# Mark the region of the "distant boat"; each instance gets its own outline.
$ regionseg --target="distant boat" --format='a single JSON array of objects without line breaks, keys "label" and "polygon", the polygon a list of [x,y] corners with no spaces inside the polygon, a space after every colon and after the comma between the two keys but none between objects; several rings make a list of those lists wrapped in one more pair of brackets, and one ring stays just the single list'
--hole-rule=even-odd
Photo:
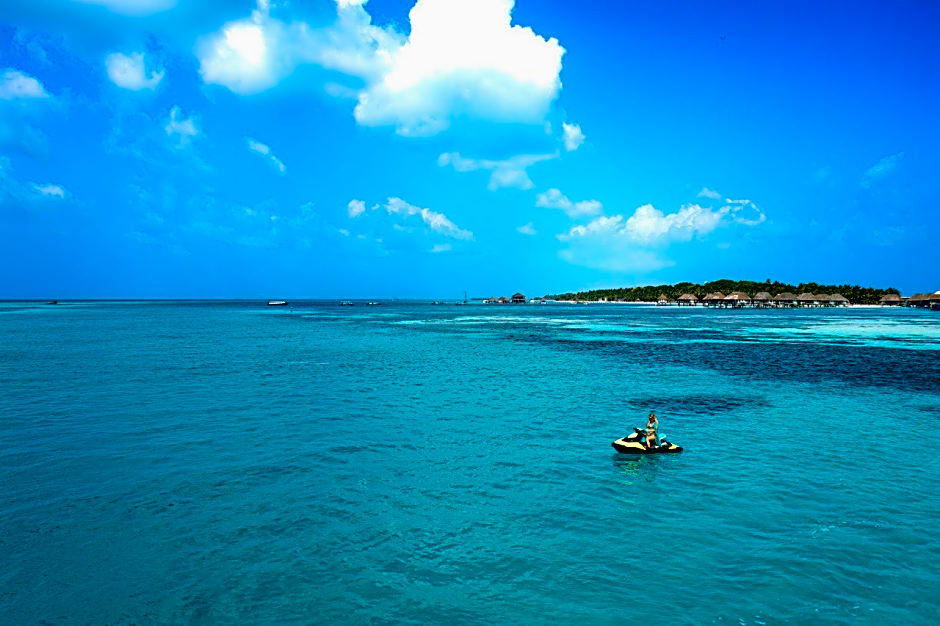
[{"label": "distant boat", "polygon": [[51,300],[47,302],[47,304],[52,305],[57,305],[58,303],[58,301],[56,300]]},{"label": "distant boat", "polygon": [[272,300],[267,303],[268,306],[287,306],[288,302],[287,301],[279,300]]},{"label": "distant boat", "polygon": [[445,303],[441,301],[434,301],[433,300],[432,305],[442,305]]},{"label": "distant boat", "polygon": [[354,306],[354,304],[352,301],[344,300],[339,303],[339,306]]},{"label": "distant boat", "polygon": [[370,306],[377,306],[383,304],[380,302],[371,301],[367,303]]}]

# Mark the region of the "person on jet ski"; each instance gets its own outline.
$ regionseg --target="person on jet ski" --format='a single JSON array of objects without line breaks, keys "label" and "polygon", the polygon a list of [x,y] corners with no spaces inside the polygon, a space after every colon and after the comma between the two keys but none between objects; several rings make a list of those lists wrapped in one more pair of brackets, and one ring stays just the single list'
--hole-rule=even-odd
[{"label": "person on jet ski", "polygon": [[651,443],[655,444],[656,447],[660,446],[660,440],[658,431],[659,427],[659,423],[655,415],[655,413],[651,412],[645,430],[646,437],[645,444],[647,448],[651,447]]}]

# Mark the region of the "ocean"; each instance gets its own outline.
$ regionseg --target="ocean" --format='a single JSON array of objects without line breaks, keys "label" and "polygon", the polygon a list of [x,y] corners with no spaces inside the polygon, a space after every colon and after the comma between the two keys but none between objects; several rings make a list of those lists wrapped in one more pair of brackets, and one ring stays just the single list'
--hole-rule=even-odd
[{"label": "ocean", "polygon": [[[341,307],[335,302],[295,302],[288,308],[241,302],[87,302],[56,305],[0,303],[0,621],[6,624],[218,624],[582,623],[713,624],[935,624],[940,622],[940,314],[910,309],[719,310],[627,305],[465,305],[399,302]],[[635,458],[615,452],[610,442],[644,424],[648,412],[656,411],[666,438],[684,447],[683,454]]]}]

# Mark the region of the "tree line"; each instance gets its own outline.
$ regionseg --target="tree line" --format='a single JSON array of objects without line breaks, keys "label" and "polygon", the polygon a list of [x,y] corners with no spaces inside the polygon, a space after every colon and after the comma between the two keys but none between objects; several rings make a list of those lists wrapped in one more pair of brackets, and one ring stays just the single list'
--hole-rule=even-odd
[{"label": "tree line", "polygon": [[660,294],[665,294],[669,300],[676,300],[682,295],[688,293],[701,300],[709,293],[720,292],[726,295],[736,291],[742,292],[752,297],[761,292],[768,292],[772,296],[787,292],[798,295],[805,292],[816,294],[841,294],[854,304],[877,304],[885,294],[900,294],[896,288],[883,289],[844,284],[840,285],[828,285],[811,282],[796,284],[784,283],[768,279],[763,282],[723,279],[704,283],[681,282],[671,285],[650,285],[625,288],[597,289],[593,290],[546,295],[545,299],[585,301],[597,301],[603,299],[610,301],[640,301],[653,302],[658,300]]}]

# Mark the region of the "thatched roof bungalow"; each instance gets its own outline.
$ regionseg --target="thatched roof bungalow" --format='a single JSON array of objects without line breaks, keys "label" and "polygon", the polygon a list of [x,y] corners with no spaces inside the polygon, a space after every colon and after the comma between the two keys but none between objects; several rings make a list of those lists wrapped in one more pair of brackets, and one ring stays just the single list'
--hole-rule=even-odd
[{"label": "thatched roof bungalow", "polygon": [[751,298],[744,292],[733,292],[724,298],[724,302],[734,307],[743,306],[751,302]]},{"label": "thatched roof bungalow", "polygon": [[670,300],[666,294],[662,293],[658,296],[657,303],[659,305],[665,305],[669,304]]},{"label": "thatched roof bungalow", "polygon": [[759,292],[753,297],[753,302],[755,306],[769,306],[772,300],[772,297],[769,292]]},{"label": "thatched roof bungalow", "polygon": [[520,293],[515,293],[511,298],[511,304],[526,304],[526,297]]},{"label": "thatched roof bungalow", "polygon": [[828,306],[830,303],[830,296],[827,294],[816,294],[816,301],[822,306]]},{"label": "thatched roof bungalow", "polygon": [[798,296],[792,293],[788,292],[783,292],[774,297],[774,302],[776,306],[780,306],[787,307],[796,306],[799,304],[798,300]]},{"label": "thatched roof bungalow", "polygon": [[830,304],[833,306],[848,306],[849,302],[847,298],[838,293],[830,295]]},{"label": "thatched roof bungalow", "polygon": [[685,305],[694,306],[698,302],[697,298],[693,294],[685,293],[680,296],[677,301],[677,305]]},{"label": "thatched roof bungalow", "polygon": [[814,294],[807,292],[805,292],[796,297],[800,307],[801,306],[815,306],[817,303],[816,298]]},{"label": "thatched roof bungalow", "polygon": [[702,302],[707,306],[712,305],[721,305],[725,297],[721,292],[714,292],[706,295]]},{"label": "thatched roof bungalow", "polygon": [[880,299],[879,303],[884,306],[899,306],[901,303],[901,297],[897,294],[890,293],[885,295]]}]

